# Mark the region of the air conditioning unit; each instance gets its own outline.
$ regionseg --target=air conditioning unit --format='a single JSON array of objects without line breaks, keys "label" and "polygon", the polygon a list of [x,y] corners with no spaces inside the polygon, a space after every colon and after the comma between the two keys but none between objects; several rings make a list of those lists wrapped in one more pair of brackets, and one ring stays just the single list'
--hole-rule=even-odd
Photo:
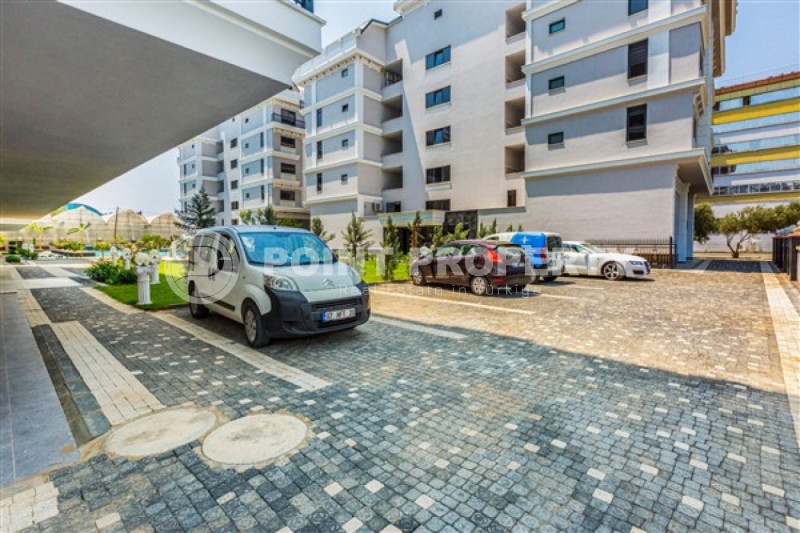
[{"label": "air conditioning unit", "polygon": [[380,202],[373,202],[372,205],[372,211],[378,213],[383,212],[383,204]]}]

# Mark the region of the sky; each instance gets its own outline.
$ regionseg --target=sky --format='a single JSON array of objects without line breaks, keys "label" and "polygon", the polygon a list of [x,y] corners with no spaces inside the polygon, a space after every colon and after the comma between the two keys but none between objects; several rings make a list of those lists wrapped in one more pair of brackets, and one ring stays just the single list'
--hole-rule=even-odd
[{"label": "sky", "polygon": [[[738,0],[737,26],[733,35],[727,38],[726,73],[715,82],[717,86],[729,85],[790,71],[800,69],[800,0]],[[175,161],[177,152],[173,149],[75,200],[92,206],[103,212],[112,212],[116,207],[131,208],[149,215],[175,210],[178,204],[178,168]],[[328,22],[322,29],[323,46],[330,43],[370,18],[388,21],[396,16],[392,8],[393,1],[375,0],[315,0],[315,13]]]}]

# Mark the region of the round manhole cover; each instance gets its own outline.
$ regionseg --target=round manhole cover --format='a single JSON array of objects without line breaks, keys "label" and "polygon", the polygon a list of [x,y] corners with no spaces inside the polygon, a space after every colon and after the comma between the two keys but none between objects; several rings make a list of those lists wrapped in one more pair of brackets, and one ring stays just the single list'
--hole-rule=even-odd
[{"label": "round manhole cover", "polygon": [[274,459],[298,447],[306,437],[307,428],[304,422],[290,415],[275,414],[247,416],[225,424],[213,431],[204,441],[202,451],[207,458],[218,463],[232,465],[245,465],[261,463]]},{"label": "round manhole cover", "polygon": [[197,407],[184,407],[175,409],[164,410],[138,419],[115,429],[106,441],[104,447],[107,452],[123,456],[138,457],[161,454],[198,439],[214,427],[217,420],[216,415],[211,411]]}]

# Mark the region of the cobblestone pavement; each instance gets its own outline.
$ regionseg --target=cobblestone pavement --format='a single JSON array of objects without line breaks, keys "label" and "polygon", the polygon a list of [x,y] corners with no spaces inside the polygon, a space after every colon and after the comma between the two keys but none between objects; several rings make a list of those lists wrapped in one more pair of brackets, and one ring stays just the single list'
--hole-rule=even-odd
[{"label": "cobblestone pavement", "polygon": [[[86,416],[88,431],[100,442],[109,422],[74,368],[58,337],[58,323],[77,322],[165,407],[187,404],[214,407],[231,420],[254,413],[289,412],[311,423],[311,439],[294,453],[272,464],[237,471],[207,463],[194,442],[162,455],[137,459],[107,456],[95,442],[84,445],[85,461],[49,474],[58,502],[58,516],[25,508],[29,499],[5,512],[33,518],[33,529],[49,531],[301,531],[779,531],[800,527],[800,459],[761,270],[733,271],[711,264],[705,272],[656,272],[650,281],[611,283],[596,279],[571,279],[533,286],[529,296],[476,297],[435,288],[419,290],[405,284],[376,287],[373,312],[385,316],[353,331],[311,339],[277,342],[261,350],[264,356],[331,383],[314,390],[303,389],[241,359],[221,342],[209,343],[149,313],[123,314],[73,287],[30,290],[50,321],[34,327],[52,375],[54,365],[66,375],[64,388],[76,395],[75,408]],[[233,343],[242,340],[240,326],[213,315],[202,325]],[[185,309],[170,315],[190,320]]]}]

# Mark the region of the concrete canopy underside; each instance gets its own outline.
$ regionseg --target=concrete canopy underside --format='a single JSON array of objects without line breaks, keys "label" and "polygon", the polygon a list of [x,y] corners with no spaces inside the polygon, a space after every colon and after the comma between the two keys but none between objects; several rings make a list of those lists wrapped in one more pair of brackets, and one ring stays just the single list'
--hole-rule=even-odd
[{"label": "concrete canopy underside", "polygon": [[[276,55],[275,77],[230,63],[61,3],[43,1],[39,2],[4,2],[0,8],[0,211],[0,229],[11,229],[41,216],[286,88],[292,75],[287,63],[297,65],[313,53],[294,46],[283,49],[277,37],[262,38],[255,52]],[[208,11],[191,7],[191,3],[140,3],[153,9],[195,9],[190,15],[207,17],[208,40],[222,39],[230,43],[224,52],[229,56],[245,43],[251,49],[257,32]],[[164,12],[160,24],[180,24],[172,12]],[[185,41],[191,46],[198,35],[186,36]],[[139,13],[135,23],[152,20]],[[175,32],[180,43],[185,25]],[[290,9],[286,4],[276,3],[274,9]],[[241,44],[228,35],[241,36]]]}]

